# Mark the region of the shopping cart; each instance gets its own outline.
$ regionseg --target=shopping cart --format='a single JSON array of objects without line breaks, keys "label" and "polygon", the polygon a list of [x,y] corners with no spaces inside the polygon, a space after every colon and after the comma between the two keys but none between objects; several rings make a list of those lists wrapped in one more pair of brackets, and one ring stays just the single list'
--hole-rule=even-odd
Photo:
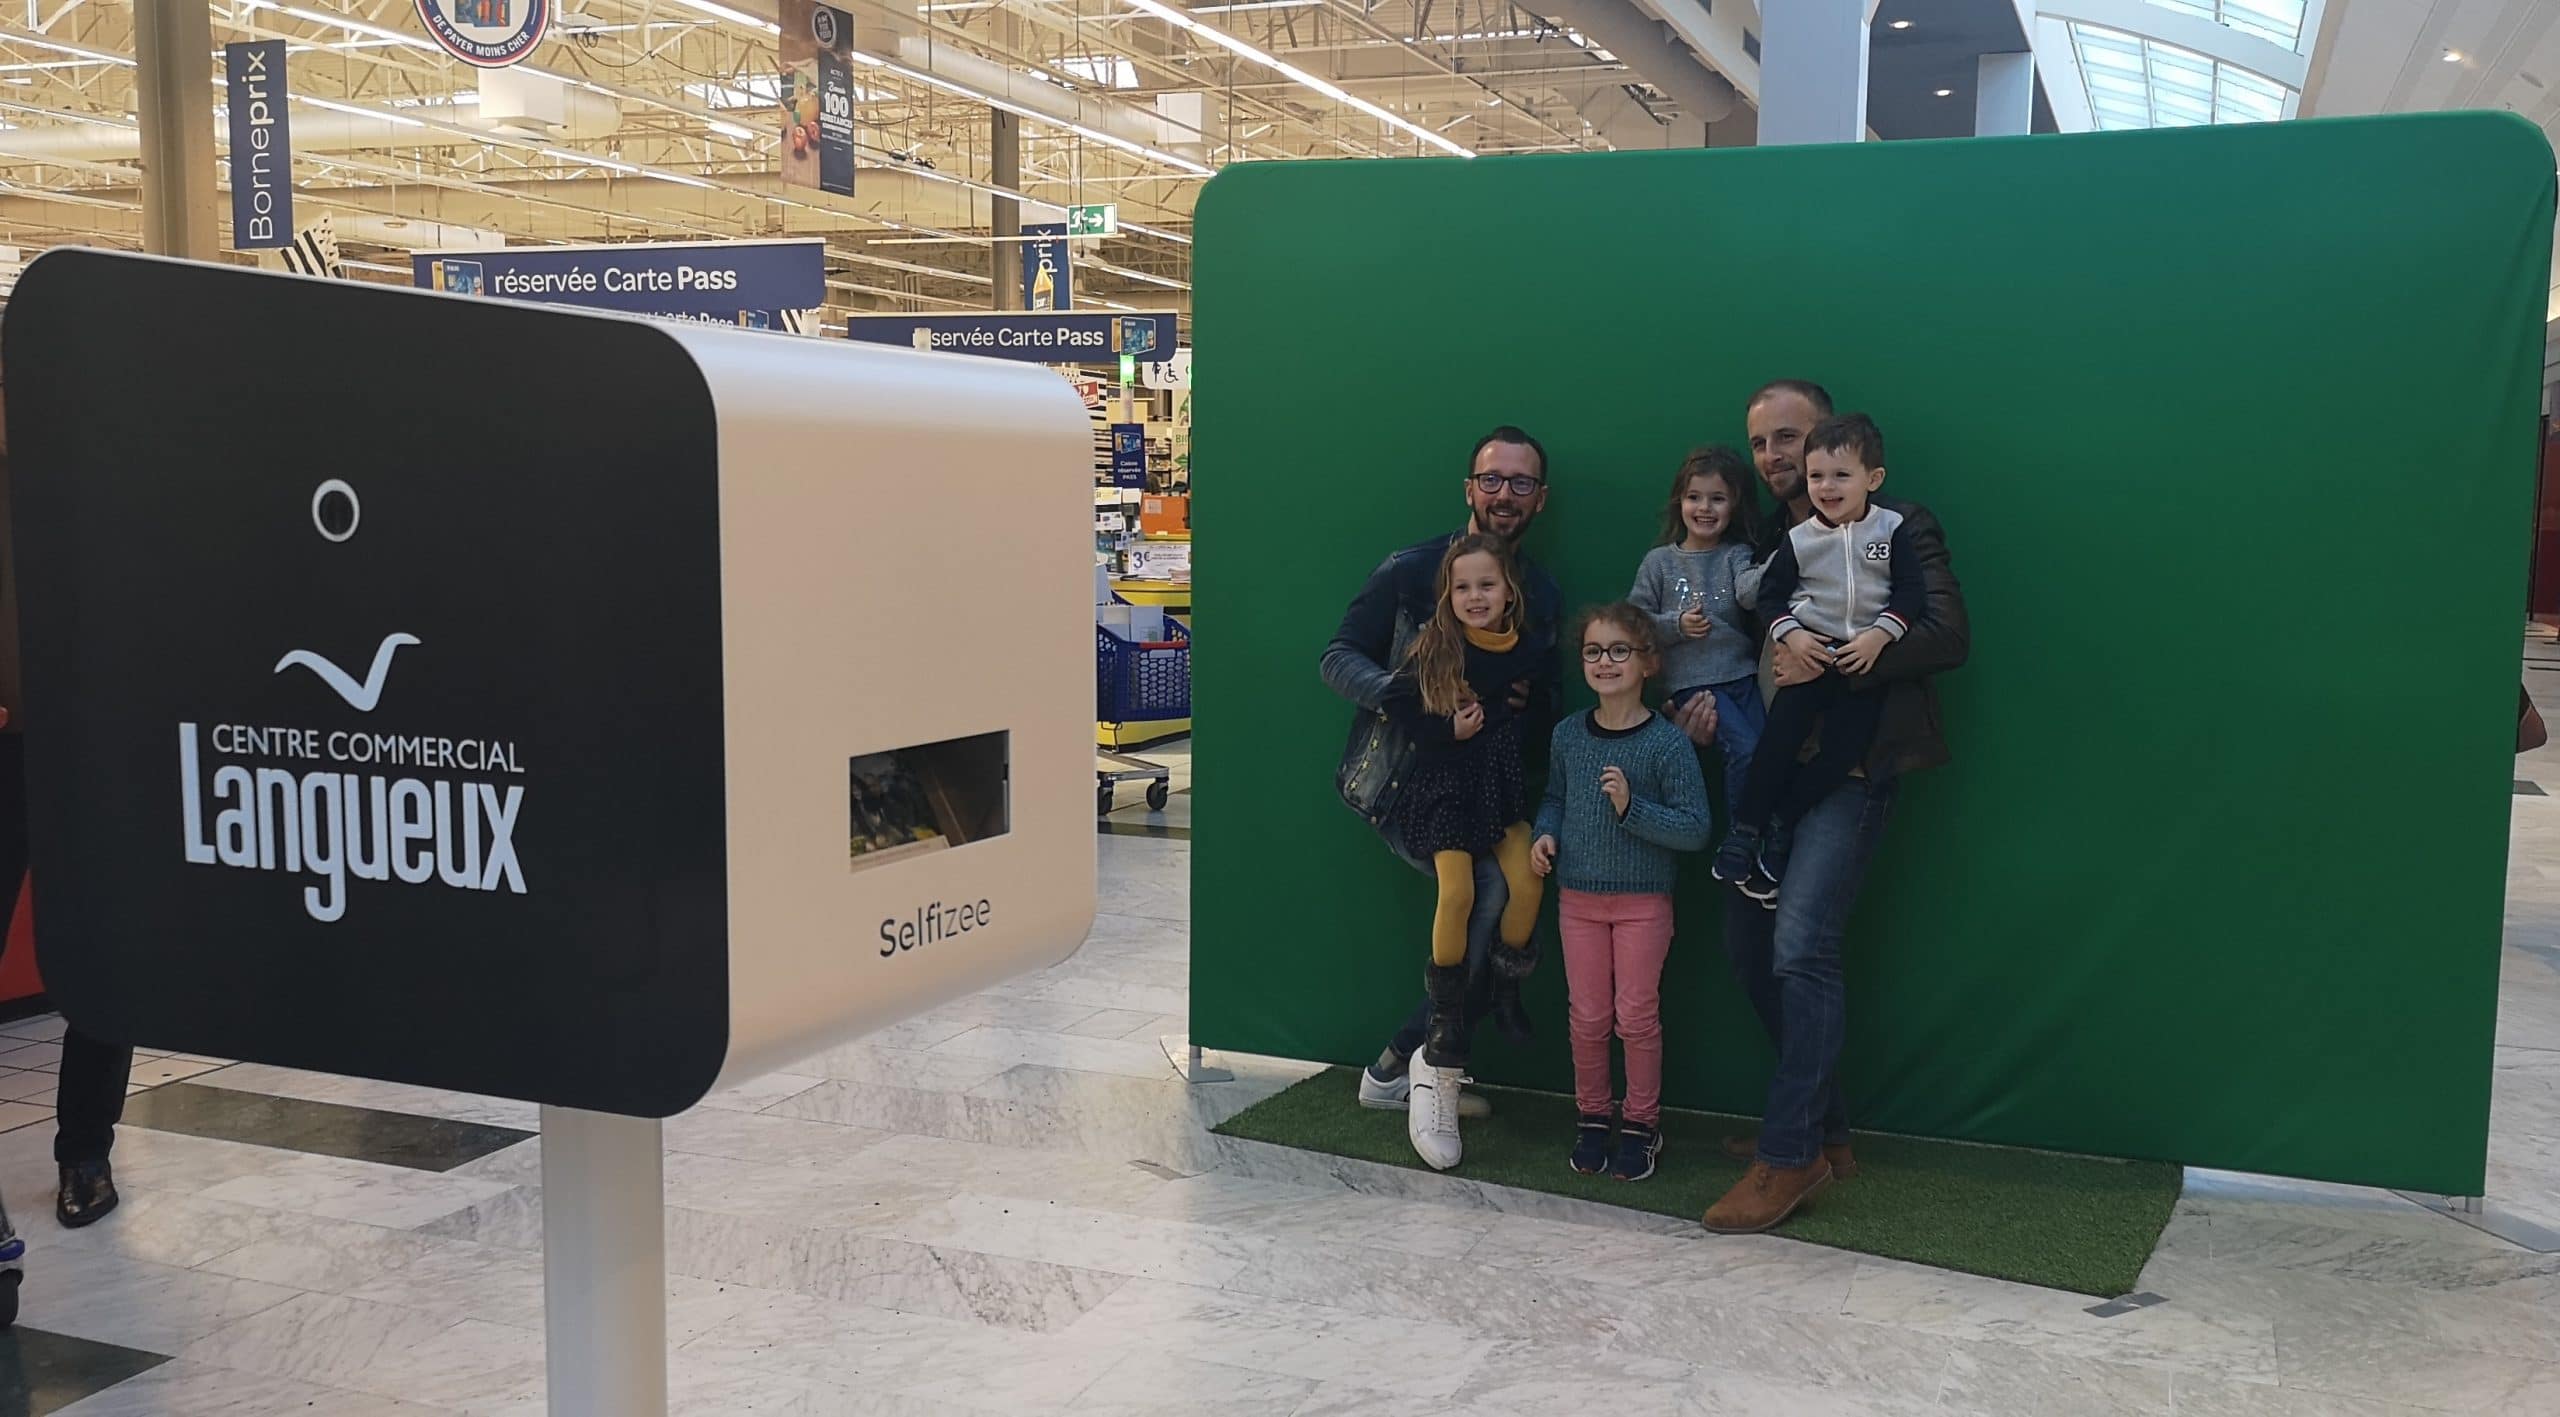
[{"label": "shopping cart", "polygon": [[[1167,619],[1164,627],[1170,639],[1143,642],[1122,637],[1097,624],[1097,722],[1118,728],[1134,723],[1180,720],[1190,717],[1190,634],[1179,622]],[[1132,756],[1098,749],[1098,798],[1099,813],[1106,815],[1112,810],[1116,783],[1147,780],[1145,799],[1150,809],[1162,811],[1170,798],[1170,770],[1166,766]]]}]

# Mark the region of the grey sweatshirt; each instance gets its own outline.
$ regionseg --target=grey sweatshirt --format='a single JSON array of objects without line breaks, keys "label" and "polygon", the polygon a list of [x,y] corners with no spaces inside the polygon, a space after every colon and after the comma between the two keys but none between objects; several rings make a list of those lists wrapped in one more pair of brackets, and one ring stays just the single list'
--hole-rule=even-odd
[{"label": "grey sweatshirt", "polygon": [[[1554,729],[1548,783],[1532,835],[1557,837],[1556,880],[1565,889],[1602,894],[1668,894],[1677,884],[1680,853],[1699,851],[1710,837],[1710,808],[1698,752],[1686,735],[1659,714],[1651,714],[1634,730],[1600,730],[1590,710],[1570,715]],[[1599,787],[1608,766],[1618,766],[1628,779],[1630,802],[1623,820]]]},{"label": "grey sweatshirt", "polygon": [[[1751,678],[1757,669],[1758,639],[1736,593],[1736,576],[1752,568],[1751,548],[1739,542],[1727,542],[1707,551],[1691,552],[1672,545],[1656,546],[1642,560],[1628,599],[1650,615],[1663,652],[1662,677],[1667,688],[1676,691]],[[1705,637],[1690,640],[1679,625],[1685,594],[1701,594],[1712,628]]]}]

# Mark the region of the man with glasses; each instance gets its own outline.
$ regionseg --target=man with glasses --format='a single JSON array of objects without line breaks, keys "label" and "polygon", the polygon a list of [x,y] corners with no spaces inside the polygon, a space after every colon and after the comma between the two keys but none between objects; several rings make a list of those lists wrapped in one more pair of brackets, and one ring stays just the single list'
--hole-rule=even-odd
[{"label": "man with glasses", "polygon": [[[1379,711],[1386,688],[1414,635],[1433,613],[1439,563],[1458,530],[1398,550],[1379,565],[1351,603],[1320,661],[1324,684],[1358,708],[1337,776],[1339,793],[1413,869],[1432,877],[1432,863],[1404,855],[1395,821],[1398,794],[1415,754],[1412,741]],[[1503,426],[1477,441],[1463,486],[1470,519],[1463,530],[1495,535],[1517,547],[1547,502],[1546,457],[1539,442],[1517,427]],[[1509,889],[1490,855],[1476,860],[1474,904],[1468,930],[1467,989],[1463,1028],[1469,1034],[1490,1013],[1507,1036],[1525,1040],[1531,1027],[1514,988],[1497,991],[1488,960]],[[1561,595],[1552,577],[1521,553],[1516,557],[1527,600],[1523,639],[1541,670],[1513,687],[1512,705],[1527,712],[1524,742],[1545,745],[1560,691],[1554,649]],[[1431,1016],[1427,994],[1361,1079],[1358,1096],[1363,1106],[1402,1110],[1410,1104],[1410,1058],[1423,1043]],[[1445,1133],[1434,1142],[1456,1160],[1455,1117],[1487,1115],[1485,1099],[1469,1094],[1458,1100]]]}]

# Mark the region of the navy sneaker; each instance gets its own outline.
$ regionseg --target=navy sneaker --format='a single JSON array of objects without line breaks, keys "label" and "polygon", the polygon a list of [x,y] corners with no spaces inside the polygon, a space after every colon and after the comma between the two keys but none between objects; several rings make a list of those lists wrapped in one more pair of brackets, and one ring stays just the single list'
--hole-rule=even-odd
[{"label": "navy sneaker", "polygon": [[1654,1174],[1663,1139],[1656,1127],[1634,1122],[1622,1122],[1618,1133],[1615,1154],[1610,1163],[1610,1172],[1614,1178],[1623,1181],[1642,1181]]},{"label": "navy sneaker", "polygon": [[1715,880],[1742,887],[1753,877],[1761,852],[1761,833],[1753,827],[1734,826],[1712,860],[1711,873]]},{"label": "navy sneaker", "polygon": [[1791,833],[1777,828],[1762,836],[1746,879],[1738,885],[1743,894],[1773,910],[1781,887],[1791,849]]},{"label": "navy sneaker", "polygon": [[1576,1173],[1595,1176],[1607,1168],[1610,1160],[1613,1126],[1613,1119],[1607,1115],[1582,1114],[1577,1124],[1576,1140],[1567,1160]]}]

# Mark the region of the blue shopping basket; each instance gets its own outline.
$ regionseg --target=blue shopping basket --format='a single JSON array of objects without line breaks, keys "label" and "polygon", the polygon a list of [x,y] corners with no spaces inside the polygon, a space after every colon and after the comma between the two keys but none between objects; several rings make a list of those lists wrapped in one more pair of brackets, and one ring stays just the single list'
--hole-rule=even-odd
[{"label": "blue shopping basket", "polygon": [[1190,714],[1190,634],[1177,621],[1165,621],[1169,639],[1161,641],[1135,641],[1118,636],[1106,627],[1097,626],[1098,669],[1097,721],[1108,723],[1187,718]]}]

